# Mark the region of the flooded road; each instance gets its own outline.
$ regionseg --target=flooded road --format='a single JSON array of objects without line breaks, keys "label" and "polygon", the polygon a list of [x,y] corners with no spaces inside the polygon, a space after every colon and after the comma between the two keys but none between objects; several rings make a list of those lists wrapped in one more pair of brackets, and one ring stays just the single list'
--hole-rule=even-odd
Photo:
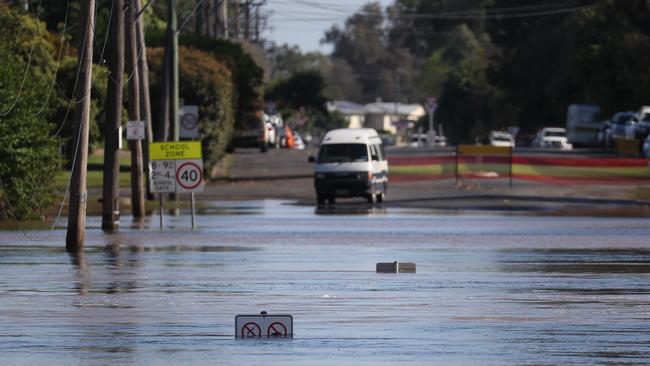
[{"label": "flooded road", "polygon": [[[71,256],[64,252],[65,229],[29,233],[36,241],[28,241],[20,231],[0,231],[0,363],[8,365],[138,365],[181,364],[214,365],[428,364],[467,365],[650,364],[650,224],[647,219],[473,215],[451,215],[428,210],[348,208],[340,211],[297,206],[280,201],[252,201],[248,202],[215,202],[202,209],[193,232],[186,210],[176,217],[166,216],[166,230],[159,231],[157,215],[135,225],[123,215],[121,233],[107,236],[100,229],[100,217],[89,217],[85,255]],[[261,312],[293,314],[294,340],[234,340],[234,316]],[[376,262],[417,262],[417,274],[375,274]]]}]

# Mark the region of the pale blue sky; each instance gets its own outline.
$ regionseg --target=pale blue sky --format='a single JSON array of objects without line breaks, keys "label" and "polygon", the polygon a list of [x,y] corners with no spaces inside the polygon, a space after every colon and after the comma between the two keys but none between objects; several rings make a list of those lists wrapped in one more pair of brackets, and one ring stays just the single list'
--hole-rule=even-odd
[{"label": "pale blue sky", "polygon": [[[343,24],[345,19],[357,11],[364,4],[373,1],[369,0],[269,0],[263,10],[271,12],[265,37],[280,44],[286,43],[292,45],[297,45],[304,51],[320,51],[326,53],[331,52],[331,47],[318,44],[325,30],[330,28],[333,24]],[[385,7],[393,2],[393,0],[377,0]]]}]

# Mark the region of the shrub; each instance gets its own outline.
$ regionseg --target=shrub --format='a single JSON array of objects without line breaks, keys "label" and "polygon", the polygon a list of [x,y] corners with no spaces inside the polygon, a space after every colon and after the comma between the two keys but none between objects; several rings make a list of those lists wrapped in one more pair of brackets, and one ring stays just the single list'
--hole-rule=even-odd
[{"label": "shrub", "polygon": [[[199,127],[202,137],[204,161],[208,172],[224,156],[226,147],[232,136],[234,128],[234,108],[235,102],[233,92],[234,88],[230,69],[211,54],[189,47],[180,47],[179,52],[179,82],[180,96],[186,105],[199,105]],[[162,48],[148,49],[148,58],[150,62],[150,85],[152,100],[159,100],[162,87],[162,61],[164,52]],[[153,104],[154,115],[158,112],[159,106]]]},{"label": "shrub", "polygon": [[[31,18],[14,12],[0,5],[0,115],[0,175],[0,219],[5,220],[10,217],[25,219],[37,217],[40,211],[51,204],[54,176],[60,164],[59,148],[59,140],[51,135],[53,125],[49,120],[52,110],[51,105],[56,103],[56,91],[48,98],[54,67],[51,45],[46,42],[42,44],[39,37],[34,37],[35,25]],[[23,78],[31,52],[32,58],[23,84]],[[46,32],[43,25],[39,24],[41,32]]]}]

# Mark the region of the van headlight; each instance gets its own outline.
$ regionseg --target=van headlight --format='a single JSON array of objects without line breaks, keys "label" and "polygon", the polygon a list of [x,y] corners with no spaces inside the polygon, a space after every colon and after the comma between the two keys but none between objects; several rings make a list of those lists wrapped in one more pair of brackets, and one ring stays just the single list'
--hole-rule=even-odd
[{"label": "van headlight", "polygon": [[373,173],[369,171],[367,172],[359,172],[356,174],[356,178],[359,180],[372,180],[373,176]]},{"label": "van headlight", "polygon": [[324,179],[325,177],[324,173],[316,173],[315,175],[316,179]]}]

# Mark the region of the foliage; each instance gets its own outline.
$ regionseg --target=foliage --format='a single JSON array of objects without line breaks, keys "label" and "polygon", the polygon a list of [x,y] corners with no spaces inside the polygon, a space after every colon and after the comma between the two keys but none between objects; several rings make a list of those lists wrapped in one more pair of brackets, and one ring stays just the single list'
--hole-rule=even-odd
[{"label": "foliage", "polygon": [[[180,79],[180,93],[186,105],[199,105],[199,127],[203,142],[203,151],[206,164],[206,170],[210,171],[215,164],[223,157],[226,148],[234,132],[234,118],[235,104],[232,74],[228,67],[211,54],[191,47],[180,47],[179,53]],[[160,93],[162,80],[160,76],[162,68],[161,62],[164,51],[161,47],[147,50],[150,63],[150,84],[152,99],[156,100]]]},{"label": "foliage", "polygon": [[[61,60],[57,75],[57,81],[58,85],[61,89],[58,94],[65,93],[65,98],[58,97],[53,114],[53,120],[59,124],[56,126],[57,132],[60,128],[59,136],[64,139],[65,143],[64,154],[69,164],[75,149],[74,145],[76,142],[72,135],[73,133],[73,118],[75,105],[71,101],[74,96],[74,92],[75,82],[77,78],[77,62],[76,57],[66,57]],[[105,122],[105,107],[107,87],[107,67],[93,64],[92,71],[92,78],[89,125],[89,142],[92,146],[103,145],[103,134]]]},{"label": "foliage", "polygon": [[415,86],[416,75],[414,71],[420,69],[418,60],[399,44],[391,43],[385,29],[386,19],[379,3],[369,3],[364,5],[359,13],[353,15],[347,20],[343,29],[335,25],[325,33],[323,42],[333,44],[332,60],[340,60],[346,63],[353,70],[354,75],[360,86],[360,96],[344,98],[348,100],[363,103],[374,101],[378,98],[386,100],[402,99],[406,101],[415,99],[419,94]]},{"label": "foliage", "polygon": [[266,99],[277,102],[279,108],[288,108],[295,110],[306,108],[318,111],[325,112],[325,105],[326,101],[322,94],[324,86],[324,80],[318,71],[303,71],[295,73],[288,78],[278,82],[266,93]]},{"label": "foliage", "polygon": [[[234,97],[236,102],[235,117],[235,129],[245,129],[249,123],[259,124],[259,119],[257,115],[263,107],[262,95],[263,71],[248,53],[239,44],[223,40],[215,39],[199,35],[180,36],[179,43],[183,45],[201,50],[210,54],[223,64],[227,66],[231,73],[234,86]],[[153,47],[162,47],[164,39],[163,34],[148,34],[147,45]]]},{"label": "foliage", "polygon": [[[52,185],[55,173],[59,166],[58,139],[51,136],[52,125],[50,119],[52,108],[48,98],[54,67],[51,44],[43,43],[35,36],[36,26],[31,17],[15,13],[0,5],[0,114],[0,179],[3,183],[0,187],[0,219],[14,218],[23,219],[35,217],[52,202]],[[44,25],[37,23],[43,33]],[[31,62],[27,68],[31,53]]]}]

